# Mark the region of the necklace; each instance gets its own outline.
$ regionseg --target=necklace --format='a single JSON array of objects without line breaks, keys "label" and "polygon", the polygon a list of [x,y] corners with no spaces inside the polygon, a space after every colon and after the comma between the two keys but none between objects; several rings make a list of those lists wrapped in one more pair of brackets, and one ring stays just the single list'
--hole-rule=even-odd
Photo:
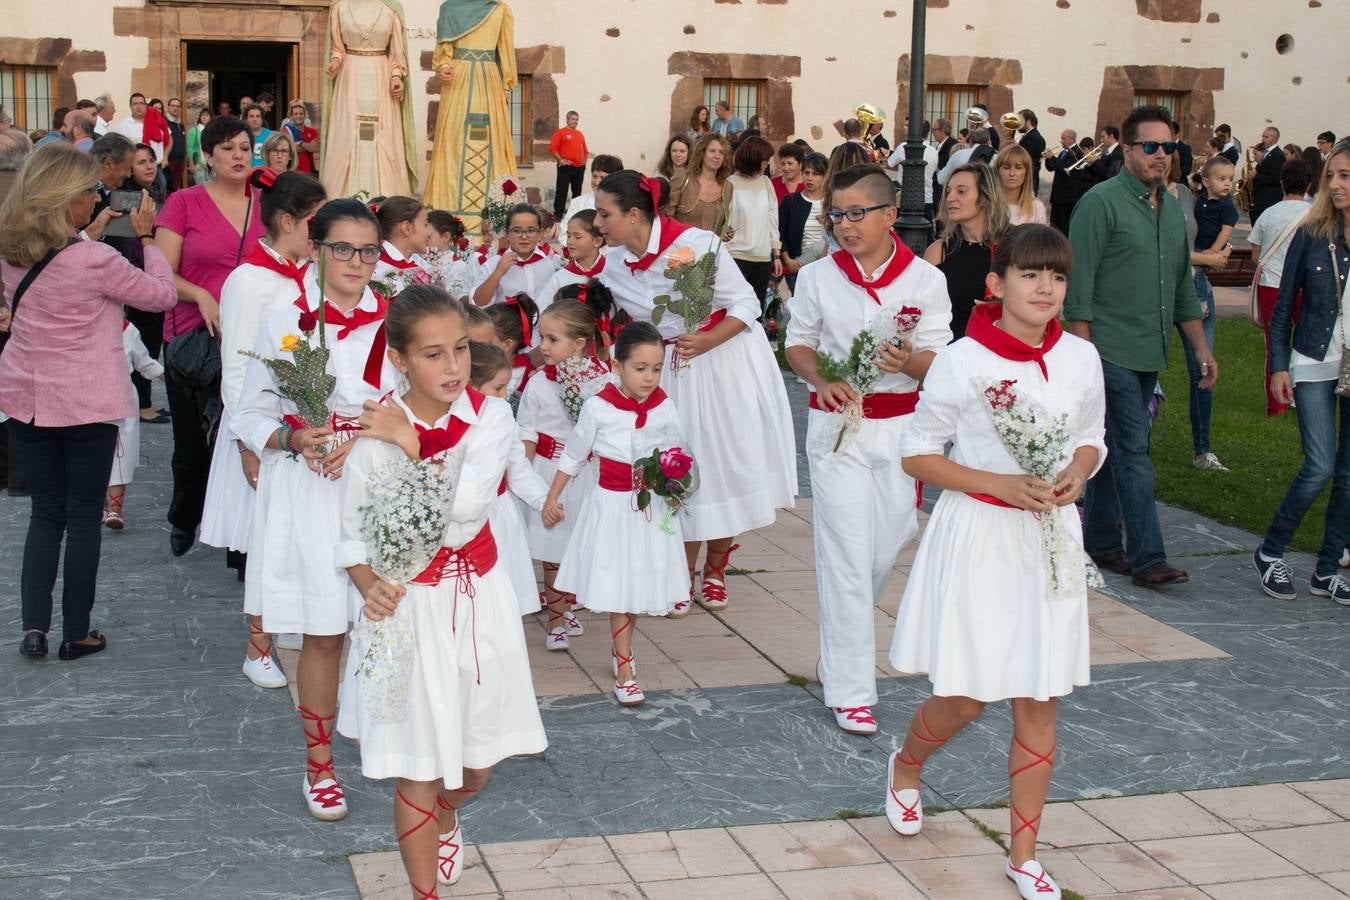
[{"label": "necklace", "polygon": [[359,4],[354,0],[348,3],[351,14],[351,24],[360,36],[363,43],[370,43],[373,32],[380,22],[384,5],[381,1],[369,5],[374,7],[375,14],[369,24],[364,26],[357,20],[356,12]]}]

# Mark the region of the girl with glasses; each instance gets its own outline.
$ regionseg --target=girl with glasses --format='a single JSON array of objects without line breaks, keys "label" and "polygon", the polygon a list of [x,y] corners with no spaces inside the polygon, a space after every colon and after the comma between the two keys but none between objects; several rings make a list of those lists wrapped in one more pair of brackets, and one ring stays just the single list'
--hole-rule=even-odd
[{"label": "girl with glasses", "polygon": [[[379,253],[379,225],[373,213],[360,201],[346,199],[327,202],[310,221],[310,256],[316,261],[303,276],[304,293],[262,327],[254,351],[265,360],[294,360],[294,350],[302,343],[318,348],[321,336],[328,351],[327,370],[337,381],[326,403],[331,413],[324,422],[303,421],[294,403],[281,397],[272,369],[260,359],[248,360],[233,432],[261,459],[245,589],[245,613],[260,617],[262,631],[304,634],[298,669],[299,712],[307,749],[303,794],[311,816],[326,822],[346,817],[347,803],[333,767],[331,744],[342,648],[351,612],[347,580],[336,560],[341,515],[338,483],[357,434],[364,402],[378,400],[397,387],[397,372],[386,357],[383,324],[387,303],[368,288]],[[318,323],[321,302],[324,322]]]},{"label": "girl with glasses", "polygon": [[479,254],[477,276],[471,297],[476,305],[485,306],[501,303],[511,296],[528,293],[531,297],[544,297],[544,287],[563,261],[547,246],[540,243],[546,224],[538,209],[523,202],[511,208],[507,220],[507,247],[498,250],[495,265],[487,248]]}]

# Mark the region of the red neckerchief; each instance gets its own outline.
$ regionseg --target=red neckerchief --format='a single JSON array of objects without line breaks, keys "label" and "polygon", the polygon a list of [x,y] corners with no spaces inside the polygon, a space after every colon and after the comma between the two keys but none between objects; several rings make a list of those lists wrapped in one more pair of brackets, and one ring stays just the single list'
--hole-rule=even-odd
[{"label": "red neckerchief", "polygon": [[677,238],[691,227],[678,222],[670,218],[661,216],[652,225],[660,229],[656,251],[647,253],[635,262],[623,261],[634,276],[641,271],[646,271],[656,262],[658,258],[668,250]]},{"label": "red neckerchief", "polygon": [[972,310],[965,334],[1002,358],[1020,362],[1035,361],[1048,382],[1048,371],[1043,358],[1056,344],[1064,333],[1057,318],[1047,323],[1044,340],[1039,347],[1030,346],[994,325],[1002,313],[1002,302],[980,302]]},{"label": "red neckerchief", "polygon": [[565,271],[587,279],[591,279],[597,277],[603,270],[605,266],[605,255],[602,253],[597,255],[597,259],[594,267],[588,270],[582,269],[575,259],[571,259],[564,267]]},{"label": "red neckerchief", "polygon": [[304,292],[305,288],[303,279],[309,265],[308,261],[303,265],[298,265],[288,260],[279,260],[272,254],[262,247],[260,243],[255,242],[249,253],[244,256],[242,263],[248,264],[271,271],[290,279]]},{"label": "red neckerchief", "polygon": [[[336,336],[339,341],[347,338],[356,329],[374,322],[383,322],[387,309],[387,301],[378,293],[374,293],[377,303],[377,309],[373,311],[364,310],[358,306],[349,314],[342,312],[331,301],[327,301],[324,315],[326,326],[338,326],[340,329]],[[315,313],[309,309],[307,295],[301,295],[293,304],[303,312]]]},{"label": "red neckerchief", "polygon": [[398,270],[405,270],[418,268],[418,264],[410,259],[405,259],[401,260],[395,259],[382,245],[380,253],[380,261]]},{"label": "red neckerchief", "polygon": [[[611,370],[609,365],[597,357],[593,355],[589,358],[590,367],[596,371],[598,375],[607,372]],[[558,378],[557,366],[552,364],[548,364],[542,367],[542,372],[549,381],[557,382]]]},{"label": "red neckerchief", "polygon": [[855,258],[845,250],[841,249],[831,254],[831,258],[849,282],[865,290],[877,304],[882,305],[877,289],[886,287],[896,280],[915,258],[914,254],[892,233],[895,250],[888,264],[881,274],[874,280],[869,281],[865,279]]},{"label": "red neckerchief", "polygon": [[[428,459],[455,447],[469,430],[470,424],[453,415],[445,428],[426,428],[419,424],[413,423],[418,434],[419,446],[419,455],[421,459]],[[485,396],[472,388],[465,387],[475,414],[479,413],[485,400]]]},{"label": "red neckerchief", "polygon": [[524,389],[535,369],[528,352],[523,352],[516,355],[512,360],[512,368],[523,368],[524,370],[518,390],[522,392]]},{"label": "red neckerchief", "polygon": [[537,245],[529,257],[524,260],[518,260],[513,264],[518,267],[524,267],[547,259],[551,254],[550,248],[546,245]]},{"label": "red neckerchief", "polygon": [[661,404],[667,396],[659,386],[645,400],[640,402],[623,394],[617,385],[609,383],[596,395],[618,409],[635,413],[636,417],[635,427],[640,430],[645,426],[648,412]]}]

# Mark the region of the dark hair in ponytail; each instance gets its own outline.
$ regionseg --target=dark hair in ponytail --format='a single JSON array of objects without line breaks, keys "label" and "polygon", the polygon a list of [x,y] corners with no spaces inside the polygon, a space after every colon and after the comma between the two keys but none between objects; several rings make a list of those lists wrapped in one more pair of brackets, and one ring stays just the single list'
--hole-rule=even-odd
[{"label": "dark hair in ponytail", "polygon": [[398,226],[402,223],[415,220],[425,207],[421,201],[407,196],[392,196],[385,199],[378,207],[377,217],[379,222],[382,238],[388,240]]},{"label": "dark hair in ponytail", "polygon": [[503,371],[511,372],[512,361],[505,351],[494,344],[479,342],[469,342],[471,363],[470,384],[476,389],[480,389]]},{"label": "dark hair in ponytail", "polygon": [[325,189],[313,175],[296,171],[288,171],[268,177],[270,170],[256,169],[250,174],[250,184],[260,190],[260,215],[271,239],[279,235],[279,219],[285,213],[297,219],[304,217],[327,199]]},{"label": "dark hair in ponytail", "polygon": [[319,242],[325,241],[332,227],[338,222],[348,220],[369,224],[379,234],[379,223],[374,213],[363,203],[355,199],[345,198],[327,201],[312,217],[310,225],[310,236],[312,241]]},{"label": "dark hair in ponytail", "polygon": [[429,316],[451,313],[464,318],[463,307],[442,288],[428,284],[415,284],[409,286],[396,295],[388,306],[384,323],[387,345],[402,354],[406,354],[417,322]]},{"label": "dark hair in ponytail", "polygon": [[[648,221],[652,221],[659,215],[660,209],[668,205],[670,197],[670,184],[666,179],[654,176],[648,177],[634,170],[625,170],[605,176],[600,184],[598,190],[613,196],[621,213],[625,213],[631,209],[637,209]],[[654,182],[659,186],[659,205],[654,209],[652,194],[641,187],[642,178],[648,178],[649,183]]]},{"label": "dark hair in ponytail", "polygon": [[642,345],[650,345],[663,346],[663,340],[656,327],[647,322],[639,321],[634,321],[623,328],[617,336],[613,350],[614,358],[620,362],[626,362],[631,356],[634,349]]},{"label": "dark hair in ponytail", "polygon": [[598,280],[594,279],[584,284],[574,284],[565,286],[557,292],[552,305],[556,306],[563,301],[581,301],[598,322],[613,312],[615,306],[612,294],[608,288]]},{"label": "dark hair in ponytail", "polygon": [[433,209],[428,211],[428,223],[440,233],[449,235],[452,241],[458,241],[466,236],[462,220],[447,211]]},{"label": "dark hair in ponytail", "polygon": [[504,302],[492,305],[486,309],[492,320],[497,339],[516,344],[516,353],[530,344],[539,313],[538,306],[528,294],[523,293],[507,298]]}]

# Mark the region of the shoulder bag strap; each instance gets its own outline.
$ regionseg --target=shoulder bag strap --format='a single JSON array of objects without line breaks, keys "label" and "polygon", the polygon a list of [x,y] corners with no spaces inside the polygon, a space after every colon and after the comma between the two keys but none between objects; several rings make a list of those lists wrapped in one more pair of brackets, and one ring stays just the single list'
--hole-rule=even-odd
[{"label": "shoulder bag strap", "polygon": [[62,247],[49,249],[42,259],[31,266],[17,287],[10,304],[11,310],[11,322],[17,313],[17,308],[21,298],[38,276],[59,253],[77,241],[73,239]]}]

